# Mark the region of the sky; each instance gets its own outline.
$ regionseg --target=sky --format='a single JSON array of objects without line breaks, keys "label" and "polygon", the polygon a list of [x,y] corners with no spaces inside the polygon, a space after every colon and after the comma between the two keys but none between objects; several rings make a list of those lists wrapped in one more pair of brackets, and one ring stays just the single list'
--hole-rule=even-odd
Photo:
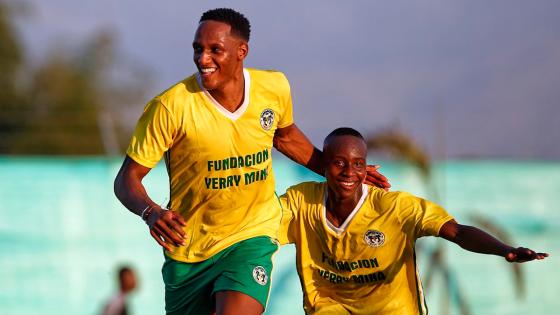
[{"label": "sky", "polygon": [[[180,1],[108,0],[86,1],[62,0],[21,0],[30,4],[31,12],[18,19],[18,28],[29,56],[38,61],[59,43],[79,45],[101,29],[114,33],[121,59],[146,66],[154,77],[146,100],[194,72],[191,43],[201,13],[214,7],[231,7],[245,14],[253,24],[249,55],[245,63],[247,67],[281,70],[291,82],[295,122],[318,147],[333,128],[351,125],[366,134],[395,127],[409,135],[437,159],[482,158],[494,159],[509,158],[525,160],[560,160],[560,2],[552,0],[532,1],[455,1],[435,0],[413,1]],[[136,121],[144,104],[138,104],[136,112],[123,118],[132,123]]]}]

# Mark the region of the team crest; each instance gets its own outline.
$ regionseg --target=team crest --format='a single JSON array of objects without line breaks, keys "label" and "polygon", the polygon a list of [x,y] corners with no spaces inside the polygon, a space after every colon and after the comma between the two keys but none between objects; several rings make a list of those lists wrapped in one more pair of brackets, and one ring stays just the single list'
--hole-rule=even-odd
[{"label": "team crest", "polygon": [[260,123],[263,129],[266,130],[270,130],[273,125],[275,116],[274,110],[268,108],[264,110],[263,111],[260,116]]},{"label": "team crest", "polygon": [[268,276],[266,271],[263,266],[258,266],[253,269],[253,277],[256,282],[261,285],[266,285],[268,281]]},{"label": "team crest", "polygon": [[379,247],[383,245],[385,241],[385,236],[382,232],[375,230],[368,230],[364,235],[364,239],[367,244],[371,247]]}]

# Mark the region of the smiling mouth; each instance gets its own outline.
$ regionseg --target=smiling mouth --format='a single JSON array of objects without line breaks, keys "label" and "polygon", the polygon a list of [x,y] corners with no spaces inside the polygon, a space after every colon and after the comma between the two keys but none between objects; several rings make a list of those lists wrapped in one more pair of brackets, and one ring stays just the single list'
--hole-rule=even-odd
[{"label": "smiling mouth", "polygon": [[200,68],[199,73],[204,77],[210,76],[212,74],[218,69],[215,68]]},{"label": "smiling mouth", "polygon": [[351,188],[357,185],[358,182],[354,181],[351,182],[347,181],[339,181],[340,186],[344,188]]}]

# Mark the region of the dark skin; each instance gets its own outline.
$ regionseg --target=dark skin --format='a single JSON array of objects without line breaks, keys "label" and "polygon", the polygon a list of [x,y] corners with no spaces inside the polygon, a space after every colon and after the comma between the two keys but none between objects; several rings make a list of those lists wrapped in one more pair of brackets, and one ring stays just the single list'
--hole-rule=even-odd
[{"label": "dark skin", "polygon": [[[362,194],[361,184],[365,181],[365,173],[364,166],[367,156],[367,150],[365,142],[358,137],[346,135],[335,137],[325,142],[324,147],[325,168],[328,190],[326,218],[334,225],[340,227],[357,204]],[[540,253],[524,247],[515,248],[503,243],[487,233],[475,227],[459,224],[454,220],[450,220],[443,225],[439,232],[439,236],[458,245],[466,250],[478,253],[496,255],[504,258],[509,262],[516,262],[520,263],[533,260],[541,260],[548,257],[548,253]]]},{"label": "dark skin", "polygon": [[364,183],[366,176],[366,162],[365,157],[367,153],[367,148],[363,141],[351,146],[347,145],[348,141],[354,141],[356,138],[352,136],[340,136],[334,141],[327,141],[324,146],[325,170],[325,176],[327,180],[328,193],[327,204],[327,218],[335,227],[340,227],[358,203],[362,195],[362,183]]},{"label": "dark skin", "polygon": [[[248,42],[236,35],[231,33],[231,27],[227,24],[215,21],[205,21],[199,24],[193,40],[193,59],[201,78],[202,83],[208,92],[226,109],[231,112],[235,112],[244,102],[244,87],[243,62],[249,51]],[[139,164],[127,156],[124,161],[116,177],[114,187],[115,194],[124,206],[132,212],[140,216],[145,208],[153,208],[147,220],[151,235],[158,244],[170,252],[172,247],[184,245],[185,241],[185,233],[183,229],[185,222],[181,215],[173,211],[166,211],[156,204],[148,195],[142,183],[143,178],[152,170]],[[322,160],[322,152],[315,148],[296,125],[292,125],[277,129],[274,136],[273,143],[275,148],[294,161],[319,174],[323,174]],[[251,297],[242,293],[230,291],[216,293],[216,313],[221,314],[261,314],[264,310],[261,304]],[[370,183],[386,189],[390,186],[386,178],[377,172],[377,166],[368,166],[367,178]]]},{"label": "dark skin", "polygon": [[[231,27],[224,23],[213,21],[200,22],[193,41],[193,60],[201,75],[202,81],[209,93],[226,108],[234,113],[243,102],[244,90],[243,67],[243,61],[249,51],[247,42],[237,36],[230,33]],[[151,169],[140,165],[127,156],[115,180],[114,190],[117,197],[130,211],[138,215],[149,206],[155,208],[147,220],[151,234],[157,243],[169,251],[172,246],[179,246],[184,244],[184,232],[182,227],[185,223],[182,217],[176,213],[164,211],[148,196],[142,183],[142,179],[146,176]],[[313,146],[297,126],[293,124],[284,128],[277,129],[273,141],[274,147],[294,161],[319,174],[324,173],[321,161],[322,157],[322,152]],[[367,182],[383,188],[388,189],[390,185],[385,177],[376,171],[379,166],[367,166]]]},{"label": "dark skin", "polygon": [[122,293],[128,294],[129,293],[133,291],[136,287],[137,286],[136,277],[134,273],[131,269],[125,269],[121,274],[119,278],[120,289]]}]

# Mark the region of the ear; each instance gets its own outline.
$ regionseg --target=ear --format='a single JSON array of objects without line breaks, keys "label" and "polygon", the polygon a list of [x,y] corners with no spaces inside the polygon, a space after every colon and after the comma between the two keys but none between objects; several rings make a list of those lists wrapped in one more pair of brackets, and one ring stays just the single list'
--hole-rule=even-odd
[{"label": "ear", "polygon": [[247,56],[249,51],[249,47],[247,43],[243,41],[243,42],[240,43],[237,50],[237,56],[240,61],[244,60]]}]

